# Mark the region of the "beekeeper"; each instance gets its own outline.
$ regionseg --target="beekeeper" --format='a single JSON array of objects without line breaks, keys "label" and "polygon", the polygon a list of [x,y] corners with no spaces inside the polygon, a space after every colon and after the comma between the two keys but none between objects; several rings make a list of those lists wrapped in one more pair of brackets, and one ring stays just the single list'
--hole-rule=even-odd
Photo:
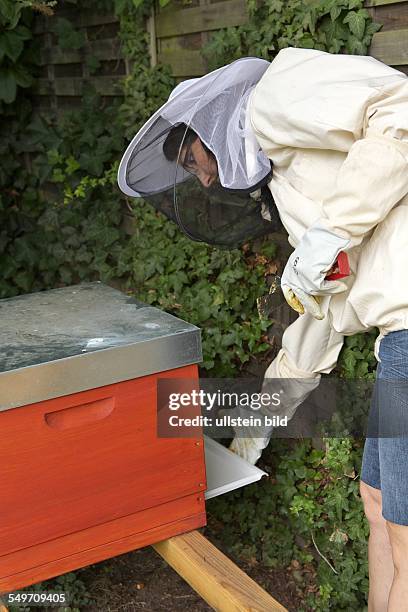
[{"label": "beekeeper", "polygon": [[[190,238],[231,247],[283,224],[293,250],[282,276],[282,289],[287,300],[301,315],[283,334],[282,347],[266,372],[265,378],[295,379],[279,409],[290,416],[319,383],[322,373],[329,373],[335,366],[345,336],[379,327],[376,343],[377,379],[408,378],[408,77],[370,57],[327,54],[321,51],[289,48],[280,51],[272,63],[246,57],[201,78],[179,84],[168,101],[136,135],[122,159],[117,180],[126,194],[147,199],[179,225]],[[367,438],[361,477],[361,492],[370,526],[369,556],[370,572],[369,610],[394,612],[408,610],[408,438]],[[255,464],[269,440],[270,432],[248,432],[248,438],[236,437],[231,448]],[[341,281],[324,280],[341,252],[347,252],[351,273]],[[401,394],[395,394],[396,411],[402,411]]]}]

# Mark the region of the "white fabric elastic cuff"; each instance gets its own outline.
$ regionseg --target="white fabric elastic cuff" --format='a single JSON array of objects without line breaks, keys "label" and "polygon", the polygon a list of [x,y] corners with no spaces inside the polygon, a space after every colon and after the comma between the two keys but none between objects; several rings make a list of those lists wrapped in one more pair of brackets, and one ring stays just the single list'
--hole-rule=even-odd
[{"label": "white fabric elastic cuff", "polygon": [[311,295],[338,293],[345,290],[346,286],[338,281],[325,281],[326,274],[334,264],[340,252],[346,249],[350,244],[350,239],[340,236],[331,229],[327,221],[321,218],[303,235],[297,247],[289,258],[282,276],[281,284],[290,287],[296,295],[296,287]]}]

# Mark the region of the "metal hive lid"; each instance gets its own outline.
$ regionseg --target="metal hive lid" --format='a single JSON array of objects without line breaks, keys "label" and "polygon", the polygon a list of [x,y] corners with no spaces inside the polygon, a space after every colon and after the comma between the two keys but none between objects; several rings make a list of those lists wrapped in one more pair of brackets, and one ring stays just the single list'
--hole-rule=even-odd
[{"label": "metal hive lid", "polygon": [[158,309],[144,304],[118,291],[99,282],[93,282],[0,300],[0,411],[20,406],[183,366],[200,362],[202,358],[199,328]]}]

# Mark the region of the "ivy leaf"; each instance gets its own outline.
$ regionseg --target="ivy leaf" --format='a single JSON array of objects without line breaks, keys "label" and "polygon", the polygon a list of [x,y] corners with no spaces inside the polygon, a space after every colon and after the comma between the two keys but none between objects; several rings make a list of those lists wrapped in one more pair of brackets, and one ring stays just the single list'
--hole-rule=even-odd
[{"label": "ivy leaf", "polygon": [[1,44],[2,50],[4,55],[8,56],[12,62],[16,62],[18,58],[21,54],[23,50],[24,46],[23,40],[13,31],[7,31],[2,34],[1,39]]},{"label": "ivy leaf", "polygon": [[360,40],[354,36],[350,36],[346,43],[346,45],[348,53],[353,54],[365,55],[367,50],[367,46]]},{"label": "ivy leaf", "polygon": [[283,4],[282,0],[269,0],[268,5],[267,3],[268,11],[268,12],[270,16],[273,12],[277,12],[280,13],[282,10]]},{"label": "ivy leaf", "polygon": [[86,58],[86,62],[87,70],[88,68],[90,74],[93,74],[99,69],[101,65],[101,61],[95,56],[90,56]]},{"label": "ivy leaf", "polygon": [[79,162],[81,167],[87,172],[95,176],[100,176],[103,171],[103,163],[101,159],[97,157],[92,153],[84,153],[80,155]]},{"label": "ivy leaf", "polygon": [[14,75],[17,85],[24,88],[31,86],[33,82],[33,78],[27,69],[19,64],[14,67]]},{"label": "ivy leaf", "polygon": [[0,18],[3,23],[9,30],[13,30],[16,26],[20,17],[21,13],[23,7],[21,3],[15,1],[3,0],[0,5]]},{"label": "ivy leaf", "polygon": [[330,11],[330,17],[333,22],[340,16],[342,9],[338,6],[333,6]]},{"label": "ivy leaf", "polygon": [[370,41],[371,37],[383,27],[383,24],[382,24],[375,22],[371,22],[367,24],[365,31],[365,36],[369,36],[369,41],[368,39],[367,44],[370,44]]},{"label": "ivy leaf", "polygon": [[14,75],[12,71],[8,69],[0,69],[0,100],[4,101],[6,104],[10,104],[14,101],[16,97],[17,87],[17,83]]},{"label": "ivy leaf", "polygon": [[349,10],[351,10],[355,8],[361,8],[362,4],[362,0],[349,0],[348,7]]},{"label": "ivy leaf", "polygon": [[306,48],[313,49],[314,47],[314,40],[311,34],[305,34],[300,38],[298,42],[298,46],[301,48]]},{"label": "ivy leaf", "polygon": [[58,42],[61,49],[66,50],[71,50],[69,49],[77,50],[81,48],[85,45],[85,36],[83,32],[75,29],[72,24],[68,19],[62,18],[58,18],[58,19],[54,27],[54,30],[58,37]]},{"label": "ivy leaf", "polygon": [[356,368],[355,373],[356,378],[362,377],[361,378],[365,376],[368,372],[368,365],[367,361],[359,361]]},{"label": "ivy leaf", "polygon": [[80,169],[80,165],[76,159],[74,157],[70,156],[65,160],[66,162],[66,174],[71,175],[75,172]]},{"label": "ivy leaf", "polygon": [[327,46],[330,47],[334,44],[340,44],[345,42],[350,35],[347,26],[342,23],[338,20],[333,22],[330,18],[326,17],[322,20],[321,31],[325,34],[326,42]]},{"label": "ivy leaf", "polygon": [[363,11],[350,11],[346,16],[343,21],[344,24],[349,24],[350,31],[361,41],[364,36],[366,21],[366,17]]},{"label": "ivy leaf", "polygon": [[344,355],[344,364],[345,366],[348,371],[353,372],[355,368],[357,360],[356,359],[354,355],[352,350],[346,349]]}]

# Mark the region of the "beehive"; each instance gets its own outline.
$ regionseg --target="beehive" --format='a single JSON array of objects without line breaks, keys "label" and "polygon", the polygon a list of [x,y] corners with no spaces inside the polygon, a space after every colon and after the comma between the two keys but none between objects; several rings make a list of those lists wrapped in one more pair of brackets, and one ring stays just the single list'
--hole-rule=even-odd
[{"label": "beehive", "polygon": [[2,350],[0,361],[0,466],[0,592],[10,591],[204,525],[205,521],[205,464],[202,438],[160,438],[156,431],[156,379],[165,372],[166,377],[197,378],[197,363],[201,361],[200,331],[196,327],[159,310],[145,305],[101,283],[89,283],[0,301],[0,335]]}]

